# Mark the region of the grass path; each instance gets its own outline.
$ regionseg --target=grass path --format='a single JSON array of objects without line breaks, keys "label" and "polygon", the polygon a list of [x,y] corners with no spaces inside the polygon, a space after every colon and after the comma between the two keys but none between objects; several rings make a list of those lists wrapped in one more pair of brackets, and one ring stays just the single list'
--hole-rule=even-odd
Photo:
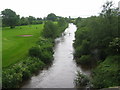
[{"label": "grass path", "polygon": [[[33,25],[19,26],[15,27],[17,28],[11,29],[7,27],[3,28],[2,35],[2,46],[3,44],[2,51],[2,66],[5,67],[6,67],[19,61],[20,60],[22,60],[22,58],[26,57],[27,54],[29,49],[30,48],[35,45],[35,42],[39,39],[40,35],[40,31],[41,32],[43,28],[43,24],[39,25]],[[34,36],[25,37],[17,36],[20,35],[32,35]]]}]

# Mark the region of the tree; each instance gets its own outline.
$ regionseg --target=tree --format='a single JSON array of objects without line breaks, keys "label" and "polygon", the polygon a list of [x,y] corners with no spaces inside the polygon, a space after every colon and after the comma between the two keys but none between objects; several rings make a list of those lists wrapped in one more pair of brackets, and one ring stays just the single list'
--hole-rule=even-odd
[{"label": "tree", "polygon": [[37,20],[42,20],[42,18],[37,18]]},{"label": "tree", "polygon": [[66,25],[66,22],[64,18],[60,18],[58,21],[58,26],[60,27],[64,26],[65,23]]},{"label": "tree", "polygon": [[3,23],[5,26],[10,26],[10,28],[15,28],[15,25],[17,25],[19,20],[19,15],[16,15],[16,13],[10,9],[6,9],[1,12],[2,13]]},{"label": "tree", "polygon": [[103,6],[103,9],[101,13],[100,14],[101,16],[107,19],[110,24],[112,23],[112,19],[116,16],[118,16],[119,12],[119,9],[117,8],[113,8],[113,2],[111,1],[112,2],[107,1]]},{"label": "tree", "polygon": [[50,13],[49,15],[48,13],[47,20],[56,21],[57,20],[57,16],[53,13]]},{"label": "tree", "polygon": [[20,25],[28,25],[29,23],[28,19],[24,17],[23,16],[20,20]]},{"label": "tree", "polygon": [[50,38],[54,39],[56,36],[57,32],[57,28],[56,23],[55,25],[52,21],[48,21],[46,22],[45,23],[43,33],[44,37],[49,38]]},{"label": "tree", "polygon": [[37,19],[35,17],[31,16],[28,17],[29,24],[33,24],[33,20],[34,21]]},{"label": "tree", "polygon": [[80,23],[82,18],[78,17],[75,22],[75,24],[76,24]]},{"label": "tree", "polygon": [[113,42],[110,42],[109,46],[112,54],[120,54],[120,38],[115,38],[111,41]]}]

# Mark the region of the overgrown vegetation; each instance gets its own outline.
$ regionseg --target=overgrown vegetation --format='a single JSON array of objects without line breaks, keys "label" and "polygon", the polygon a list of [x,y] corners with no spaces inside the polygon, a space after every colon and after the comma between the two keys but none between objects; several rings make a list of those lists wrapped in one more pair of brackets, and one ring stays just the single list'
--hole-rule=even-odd
[{"label": "overgrown vegetation", "polygon": [[103,62],[99,64],[95,70],[93,70],[93,78],[92,82],[94,86],[94,88],[106,88],[110,87],[119,86],[120,84],[120,63],[119,59],[120,61],[120,56],[116,55],[114,56],[108,56]]},{"label": "overgrown vegetation", "polygon": [[41,59],[41,61],[45,63],[46,64],[52,63],[51,62],[51,60],[53,60],[52,54],[53,56],[53,49],[52,51],[53,46],[53,42],[52,44],[51,40],[42,38],[37,42],[37,45],[33,47],[29,50],[29,54],[31,57],[35,57]]},{"label": "overgrown vegetation", "polygon": [[90,65],[90,63],[95,64],[95,63],[97,64],[97,68],[94,70],[92,71],[94,72],[92,75],[93,86],[96,88],[102,88],[107,87],[116,86],[120,85],[120,78],[119,76],[120,70],[117,69],[119,68],[118,66],[120,63],[119,59],[120,51],[120,29],[117,27],[120,26],[119,20],[120,21],[118,9],[114,7],[112,2],[107,2],[105,3],[107,4],[103,5],[103,9],[99,16],[93,16],[86,18],[77,18],[75,24],[77,25],[76,38],[74,45],[75,49],[75,53],[74,55],[78,63],[86,65]]},{"label": "overgrown vegetation", "polygon": [[21,84],[24,80],[29,79],[32,75],[33,72],[36,72],[36,70],[41,69],[46,65],[40,60],[40,59],[28,57],[29,58],[27,58],[24,60],[18,63],[17,63],[9,68],[7,69],[3,69],[2,76],[3,76],[2,79],[2,87],[5,88],[19,88]]},{"label": "overgrown vegetation", "polygon": [[52,23],[54,22],[50,21],[45,22],[43,33],[43,35],[45,38],[49,38],[54,40],[56,37],[60,36],[63,31],[68,27],[68,24],[64,18],[60,18],[57,23]]},{"label": "overgrown vegetation", "polygon": [[82,88],[87,87],[91,87],[90,83],[90,79],[85,75],[78,71],[77,73],[77,77],[75,79],[75,83],[78,88],[81,88],[84,87]]}]

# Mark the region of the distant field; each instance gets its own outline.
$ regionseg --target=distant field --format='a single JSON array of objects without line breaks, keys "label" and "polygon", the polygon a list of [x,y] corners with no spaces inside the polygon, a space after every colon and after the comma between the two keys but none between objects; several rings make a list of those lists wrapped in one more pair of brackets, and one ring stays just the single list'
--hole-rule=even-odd
[{"label": "distant field", "polygon": [[[18,26],[13,29],[11,29],[8,27],[3,28],[2,33],[2,46],[3,44],[2,51],[2,67],[6,67],[19,61],[23,58],[26,57],[27,54],[29,49],[30,48],[35,45],[36,42],[40,36],[40,34],[43,28],[43,24],[39,24],[41,25],[30,25],[22,26]],[[31,35],[33,36],[24,37],[19,35]]]}]

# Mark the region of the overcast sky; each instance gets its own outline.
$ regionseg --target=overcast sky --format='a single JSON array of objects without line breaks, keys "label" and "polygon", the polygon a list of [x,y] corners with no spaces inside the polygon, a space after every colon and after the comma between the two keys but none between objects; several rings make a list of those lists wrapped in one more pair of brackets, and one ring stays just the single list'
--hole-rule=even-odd
[{"label": "overcast sky", "polygon": [[[25,16],[26,17],[32,15],[30,16],[39,17],[45,17],[50,13],[54,13],[58,16],[69,17],[69,16],[74,17],[88,17],[92,15],[98,15],[100,12],[102,8],[102,6],[107,0],[3,0],[1,2],[0,0],[1,5],[0,6],[0,11],[1,11],[7,8],[11,9],[21,16]],[[113,2],[115,7],[116,6],[117,8],[119,0],[112,0]],[[108,0],[108,1],[112,1],[110,0]]]}]

